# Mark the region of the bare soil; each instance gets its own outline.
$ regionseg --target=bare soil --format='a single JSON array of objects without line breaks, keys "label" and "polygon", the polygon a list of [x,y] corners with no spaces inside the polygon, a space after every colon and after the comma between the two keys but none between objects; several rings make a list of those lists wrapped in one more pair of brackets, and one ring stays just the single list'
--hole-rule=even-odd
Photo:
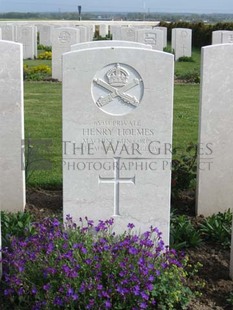
[{"label": "bare soil", "polygon": [[[214,244],[206,243],[195,249],[191,249],[186,252],[189,256],[190,261],[193,265],[199,261],[202,265],[196,278],[196,281],[204,281],[205,285],[203,289],[201,290],[202,296],[197,298],[194,302],[192,302],[188,309],[191,310],[219,310],[223,309],[228,310],[232,310],[233,308],[227,301],[231,292],[233,292],[233,281],[230,280],[229,275],[229,267],[230,255],[229,250],[225,250],[221,247]],[[62,190],[51,191],[39,189],[29,189],[27,193],[27,204],[26,208],[37,220],[41,220],[46,217],[54,215],[60,217],[62,216]],[[181,211],[192,217],[193,221],[199,221],[199,219],[194,217],[194,195],[191,193],[186,193],[179,204]],[[189,284],[192,288],[192,283]]]}]

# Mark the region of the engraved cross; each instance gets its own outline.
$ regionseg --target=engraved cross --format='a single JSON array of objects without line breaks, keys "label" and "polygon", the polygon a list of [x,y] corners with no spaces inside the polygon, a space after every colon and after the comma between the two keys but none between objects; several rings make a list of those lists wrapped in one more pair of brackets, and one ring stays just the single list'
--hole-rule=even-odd
[{"label": "engraved cross", "polygon": [[99,180],[98,178],[99,183],[112,184],[114,184],[114,212],[113,216],[120,216],[119,208],[120,188],[120,184],[135,184],[135,176],[131,178],[120,178],[120,172],[119,167],[120,161],[120,157],[114,157],[114,177],[112,178],[103,178],[99,176]]}]

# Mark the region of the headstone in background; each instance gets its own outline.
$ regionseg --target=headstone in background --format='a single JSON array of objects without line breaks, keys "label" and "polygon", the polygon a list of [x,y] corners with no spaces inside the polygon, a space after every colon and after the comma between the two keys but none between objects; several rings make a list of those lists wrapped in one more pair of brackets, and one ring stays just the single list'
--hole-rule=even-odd
[{"label": "headstone in background", "polygon": [[228,31],[230,32],[222,32],[221,36],[222,42],[220,43],[233,43],[233,31]]},{"label": "headstone in background", "polygon": [[165,243],[169,243],[170,199],[171,169],[172,110],[173,94],[173,69],[174,59],[173,55],[148,49],[126,47],[102,48],[94,48],[71,52],[63,55],[63,183],[64,215],[69,214],[76,220],[86,216],[96,221],[115,217],[115,223],[114,230],[119,233],[124,231],[128,223],[133,222],[141,233],[152,225],[158,227],[162,231]]},{"label": "headstone in background", "polygon": [[233,94],[233,44],[223,44],[202,47],[202,64],[201,87],[199,126],[199,135],[200,153],[198,161],[197,196],[197,215],[209,216],[215,213],[222,212],[232,208],[233,202],[233,161],[232,157],[233,151],[233,145],[232,141],[233,131],[233,106],[232,102]]},{"label": "headstone in background", "polygon": [[212,31],[212,45],[226,43],[233,43],[233,31],[223,30]]},{"label": "headstone in background", "polygon": [[164,41],[163,37],[164,33],[162,30],[155,30],[155,27],[153,30],[147,29],[143,29],[137,30],[137,41],[144,44],[152,46],[152,49],[162,51],[163,49]]},{"label": "headstone in background", "polygon": [[155,29],[162,30],[163,32],[163,41],[164,39],[163,44],[163,48],[167,47],[167,27],[163,27],[157,26],[152,28]]},{"label": "headstone in background", "polygon": [[0,123],[0,190],[0,210],[10,212],[23,211],[25,204],[25,176],[23,168],[23,155],[22,150],[24,135],[23,93],[23,59],[22,54],[23,48],[21,44],[2,40],[0,43]]},{"label": "headstone in background", "polygon": [[42,25],[41,27],[40,25],[39,34],[39,42],[41,45],[48,46],[52,46],[51,34],[53,27],[48,25]]},{"label": "headstone in background", "polygon": [[13,41],[15,40],[14,27],[13,25],[7,24],[5,25],[1,25],[1,27],[0,27],[2,31],[2,40]]},{"label": "headstone in background", "polygon": [[16,29],[16,41],[23,44],[23,59],[34,59],[34,57],[37,57],[37,31],[35,26],[17,26]]},{"label": "headstone in background", "polygon": [[124,41],[108,40],[97,40],[99,41],[95,41],[83,43],[79,43],[71,46],[71,51],[72,51],[89,48],[104,47],[120,47],[118,46],[125,47],[135,47],[142,48],[151,49],[153,48],[149,45],[144,44],[137,42]]},{"label": "headstone in background", "polygon": [[60,82],[62,79],[62,66],[61,62],[63,53],[70,51],[71,45],[75,44],[79,42],[80,42],[80,30],[76,28],[63,27],[61,28],[54,28],[52,32],[52,77],[59,80]]},{"label": "headstone in background", "polygon": [[94,25],[88,25],[84,26],[86,27],[86,32],[87,36],[86,38],[86,42],[93,41],[95,31],[94,29]]},{"label": "headstone in background", "polygon": [[100,24],[99,27],[99,35],[102,37],[106,37],[108,34],[108,25],[104,24]]},{"label": "headstone in background", "polygon": [[119,40],[129,41],[133,41],[137,42],[137,33],[135,28],[133,27],[127,27],[123,26],[122,28],[121,26],[120,32],[120,36]]},{"label": "headstone in background", "polygon": [[88,31],[86,26],[76,26],[75,28],[79,30],[80,32],[80,42],[87,42],[88,40]]},{"label": "headstone in background", "polygon": [[110,28],[110,34],[112,34],[112,40],[121,40],[121,26],[115,25],[111,25]]},{"label": "headstone in background", "polygon": [[191,57],[192,55],[192,31],[191,29],[183,28],[175,28],[173,29],[172,30],[172,49],[174,50],[175,56],[175,60],[177,60],[181,57]]},{"label": "headstone in background", "polygon": [[212,34],[212,45],[217,44],[221,44],[222,42],[221,43],[222,37],[222,30],[216,30],[218,31],[213,31]]}]

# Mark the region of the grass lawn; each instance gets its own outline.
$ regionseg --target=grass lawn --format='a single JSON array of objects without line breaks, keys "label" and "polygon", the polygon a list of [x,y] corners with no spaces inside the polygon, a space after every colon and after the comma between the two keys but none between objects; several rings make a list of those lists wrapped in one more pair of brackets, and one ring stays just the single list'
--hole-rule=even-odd
[{"label": "grass lawn", "polygon": [[199,88],[200,88],[199,84],[176,84],[174,91],[174,110],[173,133],[173,147],[181,147],[183,151],[190,142],[197,143],[198,133],[198,121],[199,99]]},{"label": "grass lawn", "polygon": [[42,60],[38,59],[34,60],[31,60],[27,59],[29,60],[24,60],[24,64],[29,66],[29,67],[42,65],[46,65],[50,67],[51,67],[51,60]]},{"label": "grass lawn", "polygon": [[[49,152],[44,152],[50,155],[50,159],[52,162],[52,170],[40,171],[35,170],[33,165],[29,168],[29,172],[32,173],[29,180],[29,185],[45,187],[61,185],[62,181],[62,177],[61,173],[62,169],[62,163],[61,159],[62,151],[62,146],[61,142],[62,138],[62,106],[61,83],[28,82],[25,82],[24,86],[25,92],[25,136],[26,146],[28,143],[28,138],[33,140],[29,142],[31,146],[38,149],[38,139],[51,139],[52,144],[49,148]],[[34,161],[35,156],[32,155],[28,157],[29,162]],[[46,159],[47,155],[45,155]]]},{"label": "grass lawn", "polygon": [[201,55],[200,50],[201,49],[193,48],[192,52],[192,56],[193,62],[181,62],[177,61],[175,64],[175,75],[179,77],[185,76],[194,72],[200,73],[200,59]]}]

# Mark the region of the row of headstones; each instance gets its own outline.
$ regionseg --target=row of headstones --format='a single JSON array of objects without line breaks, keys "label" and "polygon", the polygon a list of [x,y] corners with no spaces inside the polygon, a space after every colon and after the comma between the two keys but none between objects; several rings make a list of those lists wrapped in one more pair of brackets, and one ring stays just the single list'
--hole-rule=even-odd
[{"label": "row of headstones", "polygon": [[72,44],[80,42],[85,42],[93,40],[94,34],[94,27],[88,26],[81,26],[70,28],[69,27],[58,30],[61,27],[49,26],[40,26],[42,25],[34,26],[30,26],[26,25],[24,26],[6,25],[2,25],[0,29],[1,35],[0,39],[9,41],[13,41],[18,42],[23,44],[23,59],[33,59],[37,57],[37,36],[39,33],[39,43],[45,46],[49,46],[56,45],[58,40],[62,44],[69,44],[69,41],[73,39],[70,33],[70,29],[76,32],[75,40]]},{"label": "row of headstones", "polygon": [[[8,40],[18,42],[23,44],[23,54],[25,59],[37,57],[37,32],[38,30],[40,44],[53,47],[53,55],[55,58],[53,63],[55,66],[52,74],[53,78],[61,80],[61,72],[60,65],[58,63],[61,57],[60,52],[64,53],[68,51],[70,46],[74,44],[93,40],[94,32],[94,27],[86,26],[68,27],[40,26],[25,26],[3,25],[1,28],[3,40]],[[111,26],[110,30],[113,40],[119,40],[132,41],[146,44],[152,46],[153,49],[162,51],[167,45],[167,27],[156,27],[148,29],[144,29],[139,27],[129,27]],[[172,48],[175,53],[175,60],[183,56],[191,56],[191,40],[192,33],[190,29],[180,28],[172,29]],[[100,36],[104,37],[109,34],[108,30],[108,26],[103,24],[99,26],[99,32]],[[60,48],[62,50],[57,53]]]},{"label": "row of headstones", "polygon": [[[140,42],[141,43],[151,45],[152,49],[162,51],[167,45],[167,28],[158,26],[149,28],[139,29],[134,27],[118,26],[111,26],[111,31],[113,40],[120,40]],[[187,57],[191,57],[192,51],[192,30],[185,28],[173,28],[172,31],[172,45],[171,47],[174,52],[175,56],[175,60],[177,60],[181,57],[185,56]]]},{"label": "row of headstones", "polygon": [[19,26],[10,25],[6,26],[1,26],[0,30],[1,32],[1,38],[2,40],[13,41],[18,42],[23,44],[23,55],[24,59],[28,59],[29,58],[33,59],[38,56],[37,55],[37,28],[34,26]]},{"label": "row of headstones", "polygon": [[[37,30],[39,34],[39,43],[46,46],[51,46],[54,38],[53,32],[54,28],[60,28],[62,27],[49,25],[27,26],[18,26],[8,24],[4,25],[1,25],[0,32],[0,39],[18,42],[23,44],[24,48],[24,59],[37,57],[37,48],[36,44],[37,40]],[[167,27],[153,27],[143,26],[139,27],[121,26],[111,26],[110,30],[113,40],[118,40],[133,41],[151,45],[153,49],[162,51],[167,45]],[[190,29],[182,28],[172,29],[172,50],[174,50],[176,60],[183,56],[191,57],[192,32]],[[212,31],[212,44],[233,43],[233,31],[222,30]],[[79,37],[75,43],[82,42],[92,41],[95,31],[95,25],[87,26],[66,27],[80,30]],[[103,37],[107,36],[109,33],[109,29],[108,25],[103,24],[99,26],[99,35]],[[55,41],[56,39],[56,33],[55,35]]]},{"label": "row of headstones", "polygon": [[[146,45],[150,48],[162,51],[167,44],[167,27],[156,27],[153,29],[139,29],[131,27],[126,27],[112,26],[111,30],[113,34],[113,41],[117,41],[136,42]],[[62,66],[61,64],[62,54],[71,50],[72,50],[72,45],[75,45],[80,42],[79,36],[77,30],[74,28],[58,28],[53,31],[54,36],[53,37],[52,49],[53,53],[52,62],[52,77],[61,81],[62,79]],[[191,47],[192,41],[191,37],[193,32],[189,29],[181,28],[177,28],[172,30],[172,48],[175,53],[175,60],[176,60],[183,56],[191,57],[192,49]],[[119,30],[120,36],[116,36]]]},{"label": "row of headstones", "polygon": [[[83,44],[78,50],[63,54],[63,179],[64,215],[69,214],[75,219],[86,216],[96,221],[114,217],[116,233],[122,231],[129,222],[133,222],[140,231],[146,231],[150,225],[156,226],[162,231],[165,244],[169,243],[170,200],[171,182],[171,165],[172,116],[174,65],[173,55],[156,51],[139,44],[133,47],[131,42],[106,47],[100,42],[92,48],[91,43]],[[232,208],[233,198],[233,190],[232,140],[233,106],[230,101],[233,96],[233,43],[202,48],[202,77],[199,128],[199,139],[200,147],[198,161],[197,213],[205,216]],[[25,205],[25,192],[23,144],[24,134],[22,48],[22,44],[0,41],[0,90],[1,100],[0,104],[1,144],[0,164],[1,176],[0,210],[15,211],[23,210]],[[231,275],[233,275],[233,254],[232,252]]]}]

